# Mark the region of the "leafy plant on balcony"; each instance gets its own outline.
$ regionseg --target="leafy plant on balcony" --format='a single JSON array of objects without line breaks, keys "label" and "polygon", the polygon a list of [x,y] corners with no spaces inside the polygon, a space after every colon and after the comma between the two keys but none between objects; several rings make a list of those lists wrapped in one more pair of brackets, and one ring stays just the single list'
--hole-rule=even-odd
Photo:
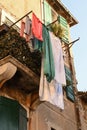
[{"label": "leafy plant on balcony", "polygon": [[53,24],[50,26],[51,30],[54,34],[56,37],[63,38],[64,36],[65,30],[60,24],[56,23],[54,24]]}]

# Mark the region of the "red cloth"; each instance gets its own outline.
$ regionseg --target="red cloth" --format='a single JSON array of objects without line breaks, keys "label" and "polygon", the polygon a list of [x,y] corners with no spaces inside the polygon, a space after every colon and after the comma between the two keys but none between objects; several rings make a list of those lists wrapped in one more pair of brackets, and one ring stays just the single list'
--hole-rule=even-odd
[{"label": "red cloth", "polygon": [[24,35],[25,23],[22,19],[21,21],[21,25],[20,30],[20,36],[23,37]]},{"label": "red cloth", "polygon": [[35,37],[41,41],[43,41],[42,34],[42,23],[39,19],[39,17],[38,19],[34,13],[32,13],[32,32]]}]

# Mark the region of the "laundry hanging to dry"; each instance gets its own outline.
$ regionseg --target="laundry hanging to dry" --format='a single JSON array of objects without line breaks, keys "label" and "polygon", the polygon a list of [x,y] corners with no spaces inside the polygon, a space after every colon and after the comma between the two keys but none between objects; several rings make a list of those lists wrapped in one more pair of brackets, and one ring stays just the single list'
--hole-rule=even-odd
[{"label": "laundry hanging to dry", "polygon": [[32,29],[32,23],[30,17],[29,19],[29,15],[28,17],[27,15],[25,21],[23,18],[21,21],[20,34],[21,37],[25,37],[27,42],[32,38],[32,32],[31,27]]},{"label": "laundry hanging to dry", "polygon": [[32,32],[35,37],[36,38],[41,41],[43,41],[42,32],[42,22],[38,19],[40,18],[36,18],[38,17],[33,13],[32,14]]}]

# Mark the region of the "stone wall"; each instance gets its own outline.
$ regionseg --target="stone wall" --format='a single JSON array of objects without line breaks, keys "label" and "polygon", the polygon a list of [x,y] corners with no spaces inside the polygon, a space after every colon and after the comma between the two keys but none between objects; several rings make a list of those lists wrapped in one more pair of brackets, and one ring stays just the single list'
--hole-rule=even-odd
[{"label": "stone wall", "polygon": [[82,100],[80,98],[79,103],[79,110],[80,116],[81,126],[81,130],[87,130],[87,103],[86,103]]},{"label": "stone wall", "polygon": [[54,106],[49,103],[45,102],[45,103],[40,104],[36,110],[37,111],[33,111],[32,113],[31,120],[31,129],[29,130],[77,130],[77,126],[76,117],[74,103],[73,103],[70,101],[66,99],[64,101],[65,105],[65,109],[63,111],[58,108],[59,107]]}]

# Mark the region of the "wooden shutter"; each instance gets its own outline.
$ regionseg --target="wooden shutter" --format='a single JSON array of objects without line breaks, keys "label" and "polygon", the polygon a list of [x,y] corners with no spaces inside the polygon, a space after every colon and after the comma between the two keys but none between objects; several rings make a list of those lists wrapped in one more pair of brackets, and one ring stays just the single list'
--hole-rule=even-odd
[{"label": "wooden shutter", "polygon": [[65,43],[69,44],[69,31],[68,24],[65,18],[60,15],[58,17],[58,21],[60,25],[64,30],[64,37],[63,35],[62,39]]},{"label": "wooden shutter", "polygon": [[75,98],[74,93],[72,82],[72,74],[70,70],[67,66],[65,66],[65,70],[66,78],[66,85],[67,83],[66,88],[66,94],[67,98],[74,102]]},{"label": "wooden shutter", "polygon": [[73,84],[72,83],[72,74],[70,70],[67,66],[64,66],[65,70],[66,80],[67,85]]},{"label": "wooden shutter", "polygon": [[22,107],[20,105],[20,109],[19,112],[20,110],[19,115],[19,130],[27,130],[27,115],[26,110]]},{"label": "wooden shutter", "polygon": [[12,102],[12,100],[2,97],[0,97],[0,130],[17,130],[18,126],[18,115],[19,117],[18,103],[16,101]]},{"label": "wooden shutter", "polygon": [[26,118],[27,120],[26,115],[27,115],[26,112],[18,102],[14,100],[7,98],[1,96],[0,99],[0,130],[27,130],[27,122]]},{"label": "wooden shutter", "polygon": [[47,25],[52,22],[52,12],[51,7],[48,3],[47,1],[46,3],[46,0],[44,2],[44,12],[45,20],[44,18],[45,22],[46,26]]},{"label": "wooden shutter", "polygon": [[75,101],[74,91],[73,90],[73,86],[71,84],[70,86],[66,86],[66,94],[67,98],[73,102]]}]

